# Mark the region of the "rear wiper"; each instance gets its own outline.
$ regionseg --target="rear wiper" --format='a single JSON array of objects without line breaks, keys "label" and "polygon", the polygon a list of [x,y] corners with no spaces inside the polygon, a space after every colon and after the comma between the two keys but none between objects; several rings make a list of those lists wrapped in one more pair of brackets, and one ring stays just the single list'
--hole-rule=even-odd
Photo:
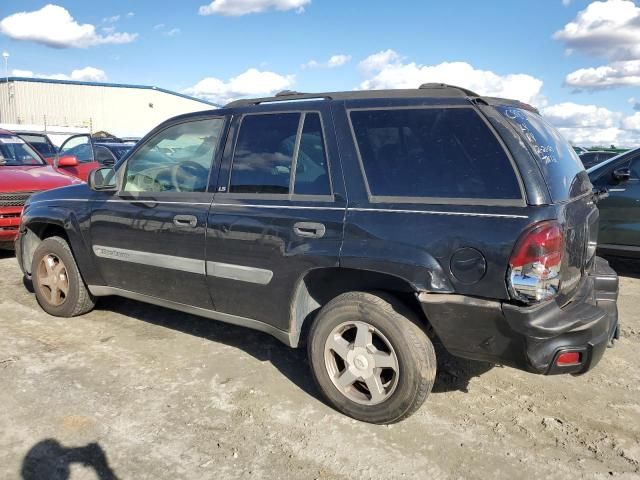
[{"label": "rear wiper", "polygon": [[606,187],[593,187],[592,189],[594,202],[597,204],[600,201],[608,197],[609,197],[609,193]]}]

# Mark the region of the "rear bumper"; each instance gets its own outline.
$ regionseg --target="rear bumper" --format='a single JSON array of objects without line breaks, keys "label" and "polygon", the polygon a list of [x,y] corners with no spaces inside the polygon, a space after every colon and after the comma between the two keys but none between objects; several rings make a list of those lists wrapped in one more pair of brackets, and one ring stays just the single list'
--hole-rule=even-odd
[{"label": "rear bumper", "polygon": [[[453,354],[463,357],[507,365],[539,374],[583,373],[595,366],[601,358],[607,346],[618,333],[618,313],[617,309],[618,277],[605,260],[597,257],[591,271],[570,303],[560,308],[555,300],[531,307],[523,307],[505,303],[456,295],[421,294],[419,298],[426,315],[445,347]],[[561,366],[555,365],[558,355],[564,352],[580,352],[580,363]]]}]

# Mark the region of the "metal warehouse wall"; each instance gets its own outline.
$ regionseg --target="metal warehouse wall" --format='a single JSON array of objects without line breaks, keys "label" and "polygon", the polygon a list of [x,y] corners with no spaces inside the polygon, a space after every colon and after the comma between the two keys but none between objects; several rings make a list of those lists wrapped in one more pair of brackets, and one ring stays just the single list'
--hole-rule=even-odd
[{"label": "metal warehouse wall", "polygon": [[93,132],[103,130],[119,136],[141,136],[166,119],[179,114],[216,108],[203,102],[151,88],[120,87],[97,85],[33,82],[9,79],[9,83],[0,83],[0,123],[68,127],[88,128]]}]

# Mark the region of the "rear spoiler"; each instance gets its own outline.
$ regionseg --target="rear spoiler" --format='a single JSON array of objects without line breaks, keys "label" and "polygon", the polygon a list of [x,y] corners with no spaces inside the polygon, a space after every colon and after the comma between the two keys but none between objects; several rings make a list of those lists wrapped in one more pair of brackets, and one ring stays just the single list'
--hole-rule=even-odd
[{"label": "rear spoiler", "polygon": [[488,105],[494,106],[503,105],[515,107],[527,110],[540,115],[539,110],[531,105],[517,100],[506,99],[498,97],[479,97],[478,100],[483,101]]}]

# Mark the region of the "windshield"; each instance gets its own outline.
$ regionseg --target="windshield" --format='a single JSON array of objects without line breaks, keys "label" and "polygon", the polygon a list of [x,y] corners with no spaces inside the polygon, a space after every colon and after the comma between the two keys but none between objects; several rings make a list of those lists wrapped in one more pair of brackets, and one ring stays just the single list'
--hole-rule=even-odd
[{"label": "windshield", "polygon": [[567,140],[550,124],[543,119],[540,115],[522,108],[510,106],[497,106],[496,109],[514,125],[533,152],[546,181],[552,197],[554,201],[563,201],[580,195],[591,190],[591,186],[581,161]]},{"label": "windshield", "polygon": [[8,135],[0,135],[0,166],[19,166],[42,165],[45,163],[44,162],[32,147],[19,137],[15,135]]}]

